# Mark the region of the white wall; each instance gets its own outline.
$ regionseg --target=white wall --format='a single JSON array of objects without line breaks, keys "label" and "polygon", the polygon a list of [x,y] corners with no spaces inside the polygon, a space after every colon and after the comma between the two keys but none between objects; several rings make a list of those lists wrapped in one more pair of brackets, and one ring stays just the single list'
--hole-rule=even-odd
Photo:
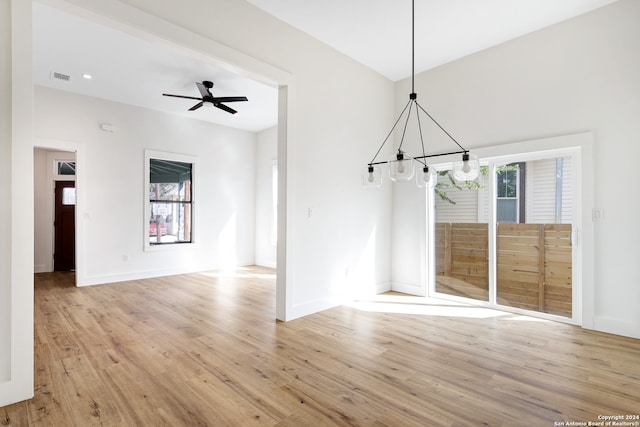
[{"label": "white wall", "polygon": [[[84,241],[78,248],[84,261],[77,274],[78,285],[113,282],[135,278],[173,274],[236,265],[249,265],[254,263],[255,164],[255,134],[223,127],[204,122],[41,87],[35,87],[35,129],[36,143],[41,140],[75,141],[83,146],[84,156],[77,166],[83,173],[78,176],[78,186],[82,186],[84,199],[77,204],[77,226],[83,229]],[[143,251],[143,238],[146,227],[143,211],[144,149],[196,156],[200,165],[194,178],[195,245],[177,245],[163,251]],[[115,125],[115,133],[103,132],[98,125],[105,122]]]},{"label": "white wall", "polygon": [[[640,224],[637,220],[640,198],[628,196],[628,192],[610,191],[623,183],[635,182],[636,159],[640,157],[640,129],[637,118],[640,114],[640,1],[622,0],[606,7],[473,55],[416,76],[416,88],[428,110],[467,148],[495,145],[591,130],[595,131],[594,160],[594,197],[596,206],[604,209],[604,219],[594,224],[594,329],[640,338],[640,263],[640,252],[634,236],[640,235]],[[394,211],[394,234],[401,241],[423,220],[415,210],[398,214]],[[394,245],[394,258],[412,257],[420,248],[413,239],[409,248]],[[410,198],[418,199],[417,191],[407,187],[397,192],[397,209]],[[406,80],[397,84],[397,105],[405,104],[410,82]],[[450,144],[433,137],[429,151],[449,149]],[[420,276],[404,277],[394,267],[393,277],[418,283]],[[415,272],[419,264],[404,265],[404,270]],[[591,212],[582,212],[586,221],[591,218]]]},{"label": "white wall", "polygon": [[[251,56],[291,74],[289,107],[288,164],[287,271],[289,287],[287,320],[339,304],[358,286],[372,288],[389,282],[390,228],[390,187],[378,192],[364,192],[360,183],[360,170],[368,162],[393,122],[393,84],[385,78],[245,2],[230,0],[167,2],[151,0],[125,0],[128,4]],[[93,2],[91,7],[102,8],[104,2]],[[86,6],[87,2],[72,1]]]},{"label": "white wall", "polygon": [[[11,64],[11,9],[9,1],[0,1],[0,8],[0,194],[9,195],[11,191]],[[10,332],[11,316],[11,238],[11,205],[7,203],[0,203],[0,235],[5,237],[0,240],[0,383],[5,383],[10,379],[11,353],[11,336]]]},{"label": "white wall", "polygon": [[256,201],[255,250],[255,263],[258,265],[275,268],[276,266],[277,247],[272,236],[272,224],[277,218],[277,212],[274,216],[273,205],[273,198],[274,194],[272,182],[273,167],[277,165],[277,127],[273,127],[257,133],[256,152]]}]

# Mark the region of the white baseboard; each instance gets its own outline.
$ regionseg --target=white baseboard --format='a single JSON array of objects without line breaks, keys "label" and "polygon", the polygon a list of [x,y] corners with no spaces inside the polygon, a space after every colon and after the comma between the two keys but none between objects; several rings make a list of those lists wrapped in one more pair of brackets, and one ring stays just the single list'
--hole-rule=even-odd
[{"label": "white baseboard", "polygon": [[215,265],[207,265],[188,269],[183,268],[158,269],[132,272],[110,275],[77,276],[77,287],[105,284],[150,278],[168,276],[201,272],[219,269],[219,267]]},{"label": "white baseboard", "polygon": [[38,265],[34,265],[34,273],[42,273],[49,272],[53,271],[46,265],[42,264]]},{"label": "white baseboard", "polygon": [[[175,267],[163,269],[146,270],[136,271],[110,275],[81,275],[79,272],[76,278],[78,287],[95,285],[150,278],[176,275],[203,272],[207,271],[218,270],[223,267],[213,264],[206,264],[208,265],[192,266],[188,268],[182,267]],[[238,267],[254,265],[254,259],[238,262]]]},{"label": "white baseboard", "polygon": [[286,321],[292,320],[322,311],[342,305],[346,302],[343,298],[324,298],[293,305],[291,312]]},{"label": "white baseboard", "polygon": [[257,260],[255,261],[255,265],[270,268],[277,268],[277,264],[274,260],[274,262],[269,261]]},{"label": "white baseboard", "polygon": [[594,330],[634,338],[640,339],[640,325],[624,321],[624,320],[607,317],[598,316],[594,316]]},{"label": "white baseboard", "polygon": [[381,294],[393,290],[391,282],[384,282],[386,283],[381,283],[376,285],[376,292],[377,294]]},{"label": "white baseboard", "polygon": [[419,285],[409,284],[404,283],[392,282],[391,285],[391,290],[394,291],[411,295],[424,296],[420,286]]}]

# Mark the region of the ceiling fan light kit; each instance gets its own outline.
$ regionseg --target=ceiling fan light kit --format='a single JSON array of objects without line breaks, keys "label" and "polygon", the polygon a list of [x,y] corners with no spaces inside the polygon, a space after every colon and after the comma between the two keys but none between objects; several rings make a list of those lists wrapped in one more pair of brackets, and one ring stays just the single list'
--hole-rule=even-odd
[{"label": "ceiling fan light kit", "polygon": [[163,96],[173,97],[187,99],[199,100],[199,102],[187,110],[189,111],[193,111],[198,109],[205,105],[215,107],[234,115],[238,112],[225,104],[225,103],[234,102],[239,102],[248,101],[247,97],[243,96],[214,97],[210,90],[214,87],[214,83],[210,81],[204,81],[195,83],[202,97],[197,97],[181,95],[168,94],[162,93]]},{"label": "ceiling fan light kit", "polygon": [[[379,188],[382,184],[382,176],[381,165],[388,164],[389,177],[392,181],[397,182],[409,181],[415,176],[416,185],[421,188],[432,188],[435,184],[435,172],[427,163],[427,159],[434,157],[461,154],[461,160],[453,163],[454,178],[461,182],[474,180],[478,177],[480,169],[477,157],[471,154],[417,102],[417,95],[415,88],[415,0],[412,0],[412,68],[411,81],[412,89],[409,95],[409,101],[402,111],[371,161],[369,162],[367,167],[362,170],[362,183],[365,188]],[[449,139],[455,143],[459,150],[443,153],[426,155],[420,119],[420,113],[426,115]],[[411,156],[402,149],[409,120],[413,109],[415,113],[422,150],[422,156]],[[403,117],[405,117],[404,126],[400,143],[395,158],[390,160],[376,161],[380,152],[391,136]]]}]

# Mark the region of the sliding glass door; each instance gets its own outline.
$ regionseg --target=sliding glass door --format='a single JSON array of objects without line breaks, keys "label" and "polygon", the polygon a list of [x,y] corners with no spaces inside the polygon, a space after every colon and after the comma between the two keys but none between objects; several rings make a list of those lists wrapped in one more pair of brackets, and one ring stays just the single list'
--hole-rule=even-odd
[{"label": "sliding glass door", "polygon": [[433,208],[430,212],[431,240],[431,275],[430,294],[438,297],[460,299],[519,312],[531,313],[535,312],[573,320],[576,294],[573,271],[575,255],[576,183],[576,152],[571,150],[553,152],[530,153],[500,158],[484,159],[480,177],[475,182],[455,183],[447,169],[439,169],[437,184],[430,199]]},{"label": "sliding glass door", "polygon": [[[572,318],[572,220],[574,216],[574,194],[572,178],[572,156],[564,155],[512,163],[495,165],[496,201],[496,216],[494,224],[496,232],[496,249],[495,253],[497,304],[532,311]],[[503,195],[515,196],[511,199],[502,199]]]},{"label": "sliding glass door", "polygon": [[483,195],[479,190],[483,185],[476,183],[459,184],[453,178],[452,170],[439,170],[434,191],[435,221],[434,227],[435,237],[435,290],[439,293],[489,302],[488,235],[488,222],[479,197]]}]

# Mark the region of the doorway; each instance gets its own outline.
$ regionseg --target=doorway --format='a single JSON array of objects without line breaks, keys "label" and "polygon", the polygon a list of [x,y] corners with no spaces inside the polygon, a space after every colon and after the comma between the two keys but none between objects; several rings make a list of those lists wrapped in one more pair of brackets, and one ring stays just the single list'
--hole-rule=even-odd
[{"label": "doorway", "polygon": [[75,218],[76,190],[74,181],[55,181],[54,201],[55,210],[54,213],[54,271],[75,271]]},{"label": "doorway", "polygon": [[76,228],[76,211],[80,211],[81,198],[76,196],[79,189],[76,167],[79,151],[63,151],[75,148],[75,144],[62,141],[38,140],[33,152],[34,178],[34,273],[46,273],[56,271],[78,271],[79,248],[78,230]]}]

